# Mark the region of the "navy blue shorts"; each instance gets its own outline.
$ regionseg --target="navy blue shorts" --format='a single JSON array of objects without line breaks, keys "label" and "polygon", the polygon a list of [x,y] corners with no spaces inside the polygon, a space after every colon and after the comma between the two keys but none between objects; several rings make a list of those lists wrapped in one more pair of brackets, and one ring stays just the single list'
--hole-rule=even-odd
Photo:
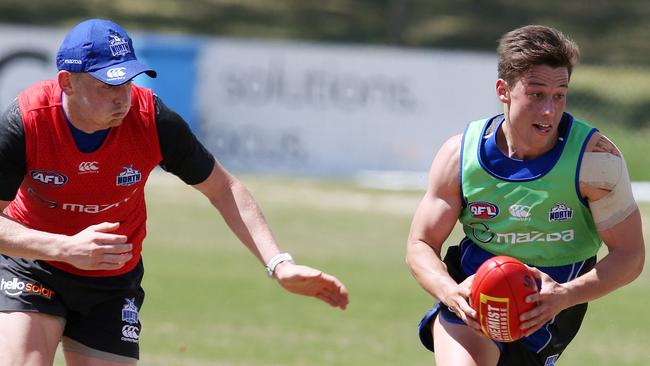
[{"label": "navy blue shorts", "polygon": [[108,353],[135,359],[139,359],[139,338],[141,327],[138,314],[144,300],[145,295],[141,285],[144,270],[142,261],[131,271],[123,275],[108,277],[83,277],[59,270],[43,262],[0,255],[0,311],[37,312],[61,317],[66,320],[64,335],[90,348]]},{"label": "navy blue shorts", "polygon": [[[553,366],[561,354],[578,332],[587,309],[587,303],[582,303],[566,309],[558,314],[542,328],[529,336],[514,342],[505,343],[494,342],[501,351],[498,366],[514,365]],[[456,282],[460,283],[475,272],[482,263],[494,255],[477,246],[466,237],[458,246],[449,247],[445,256],[444,261],[450,275]],[[438,314],[451,323],[464,324],[464,322],[448,309],[443,303],[437,302],[432,309],[427,312],[421,321],[419,327],[419,336],[422,343],[430,351],[434,352],[433,339],[431,328],[433,321]],[[583,261],[569,265],[554,267],[535,267],[551,276],[557,283],[564,283],[574,279],[592,269],[596,263],[596,256]]]}]

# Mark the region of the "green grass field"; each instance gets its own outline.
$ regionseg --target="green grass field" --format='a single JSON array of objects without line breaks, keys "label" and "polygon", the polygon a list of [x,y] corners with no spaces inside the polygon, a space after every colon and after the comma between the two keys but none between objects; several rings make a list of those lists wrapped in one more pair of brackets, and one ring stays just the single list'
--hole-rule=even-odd
[{"label": "green grass field", "polygon": [[[314,266],[336,275],[349,289],[351,303],[347,311],[335,310],[315,300],[291,295],[267,278],[263,268],[231,234],[218,215],[201,195],[172,176],[150,182],[147,194],[149,202],[149,233],[144,252],[146,272],[144,285],[148,295],[140,315],[144,325],[141,335],[141,366],[194,366],[217,365],[255,366],[288,365],[315,366],[350,365],[359,366],[434,365],[432,356],[420,346],[415,330],[421,316],[433,302],[410,276],[404,262],[404,248],[411,218],[422,192],[401,192],[361,189],[349,184],[293,179],[246,177],[242,179],[256,196],[284,249],[290,251],[299,262]],[[635,283],[592,304],[581,332],[560,361],[558,365],[650,365],[650,318],[644,314],[650,299],[648,270]],[[644,206],[644,223],[650,219],[650,206]],[[64,365],[58,354],[56,365]],[[452,241],[459,239],[458,231]]]}]

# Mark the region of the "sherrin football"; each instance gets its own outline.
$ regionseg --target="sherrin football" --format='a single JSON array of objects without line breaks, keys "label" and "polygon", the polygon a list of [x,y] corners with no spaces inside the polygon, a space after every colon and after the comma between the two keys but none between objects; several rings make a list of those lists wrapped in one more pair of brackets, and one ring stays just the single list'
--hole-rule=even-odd
[{"label": "sherrin football", "polygon": [[515,258],[504,256],[495,256],[486,261],[477,269],[471,288],[471,295],[470,302],[477,314],[483,333],[494,341],[503,342],[513,342],[523,337],[524,333],[520,328],[519,316],[535,307],[536,303],[526,303],[525,298],[529,295],[538,291],[536,281],[528,267]]}]

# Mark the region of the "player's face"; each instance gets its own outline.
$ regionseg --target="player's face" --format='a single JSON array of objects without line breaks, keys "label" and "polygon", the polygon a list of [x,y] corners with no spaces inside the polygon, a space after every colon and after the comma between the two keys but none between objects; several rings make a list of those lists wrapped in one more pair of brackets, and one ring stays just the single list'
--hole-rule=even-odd
[{"label": "player's face", "polygon": [[566,106],[566,96],[568,91],[569,79],[568,69],[564,67],[555,68],[545,65],[537,65],[521,76],[514,85],[505,85],[505,99],[500,95],[501,100],[505,102],[506,123],[503,129],[507,129],[506,136],[514,141],[508,141],[509,145],[517,146],[520,154],[519,158],[528,158],[537,156],[551,149],[556,144],[558,133],[558,126]]},{"label": "player's face", "polygon": [[74,116],[70,116],[76,126],[86,132],[91,132],[117,126],[121,123],[131,107],[131,82],[116,86],[109,85],[102,82],[87,74],[76,74],[71,81],[73,93],[68,96],[72,108],[74,108]]}]

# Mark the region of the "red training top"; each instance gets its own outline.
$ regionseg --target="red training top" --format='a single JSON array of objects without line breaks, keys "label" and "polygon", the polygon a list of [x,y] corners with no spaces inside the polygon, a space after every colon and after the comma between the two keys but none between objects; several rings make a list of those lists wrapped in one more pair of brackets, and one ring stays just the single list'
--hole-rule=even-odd
[{"label": "red training top", "polygon": [[91,225],[103,222],[119,222],[121,227],[113,233],[129,236],[127,242],[133,244],[133,258],[118,270],[82,270],[66,263],[53,261],[48,263],[59,269],[82,276],[111,276],[125,273],[134,268],[140,259],[142,243],[146,235],[146,210],[144,196],[144,185],[151,171],[162,159],[156,127],[154,102],[151,90],[133,85],[131,108],[121,125],[111,128],[102,145],[95,152],[85,153],[78,150],[62,107],[62,92],[55,80],[40,81],[17,96],[25,130],[26,158],[26,175],[15,198],[7,208],[6,213],[11,217],[31,228],[48,232],[69,235],[75,234]]}]

